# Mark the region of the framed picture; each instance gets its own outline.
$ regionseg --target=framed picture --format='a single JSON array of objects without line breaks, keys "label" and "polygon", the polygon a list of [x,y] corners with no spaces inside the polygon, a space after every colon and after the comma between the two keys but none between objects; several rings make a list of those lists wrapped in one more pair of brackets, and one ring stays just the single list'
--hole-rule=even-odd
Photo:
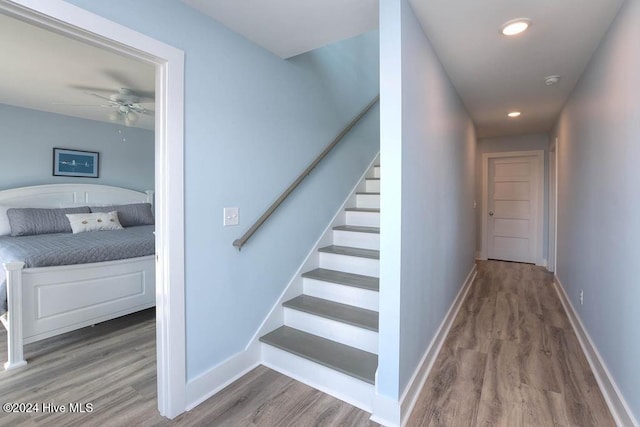
[{"label": "framed picture", "polygon": [[86,151],[74,150],[59,148],[53,148],[53,176],[59,176],[82,177],[98,178],[99,153]]}]

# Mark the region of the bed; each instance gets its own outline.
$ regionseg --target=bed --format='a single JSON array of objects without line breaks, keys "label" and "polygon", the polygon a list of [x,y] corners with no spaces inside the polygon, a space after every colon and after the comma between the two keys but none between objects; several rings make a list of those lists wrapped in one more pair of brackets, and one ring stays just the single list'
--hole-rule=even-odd
[{"label": "bed", "polygon": [[[0,236],[0,257],[4,256],[0,278],[6,289],[6,313],[0,315],[0,322],[7,328],[8,359],[4,366],[8,370],[26,365],[23,348],[26,344],[155,306],[155,244],[152,225],[142,225],[114,231],[94,231],[76,234],[66,233],[21,237]],[[53,184],[10,189],[0,192],[0,234],[5,234],[9,227],[8,208],[43,208],[47,209],[91,207],[96,211],[106,212],[110,206],[153,202],[153,192],[139,192],[123,188],[90,184]],[[132,245],[120,255],[104,255],[132,239],[141,241],[140,247]],[[77,261],[60,261],[55,254],[73,255],[73,251],[79,257]],[[43,248],[43,253],[31,255],[22,247],[32,245]],[[95,243],[93,247],[77,247],[78,241],[83,244]],[[49,265],[32,267],[44,263]]]}]

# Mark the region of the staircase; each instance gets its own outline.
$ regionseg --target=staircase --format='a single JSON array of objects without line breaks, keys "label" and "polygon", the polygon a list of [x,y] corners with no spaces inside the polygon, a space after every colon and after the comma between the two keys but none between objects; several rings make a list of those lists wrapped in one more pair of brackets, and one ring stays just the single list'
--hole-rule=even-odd
[{"label": "staircase", "polygon": [[334,227],[332,231],[332,245],[318,249],[319,267],[302,274],[303,294],[284,302],[284,325],[261,337],[263,364],[367,411],[372,412],[378,345],[379,235],[380,215],[380,166],[373,166],[365,179],[363,192],[355,192],[355,207],[345,208],[345,224]]}]

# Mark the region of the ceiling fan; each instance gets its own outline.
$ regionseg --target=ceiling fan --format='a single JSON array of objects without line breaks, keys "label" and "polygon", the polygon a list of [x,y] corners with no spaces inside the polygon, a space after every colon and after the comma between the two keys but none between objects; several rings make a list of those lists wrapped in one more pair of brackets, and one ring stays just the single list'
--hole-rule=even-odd
[{"label": "ceiling fan", "polygon": [[123,121],[126,126],[133,126],[138,120],[140,115],[153,114],[155,111],[145,108],[141,103],[142,98],[134,90],[127,88],[120,88],[117,93],[114,93],[108,96],[104,96],[91,92],[84,92],[90,95],[106,101],[106,103],[99,106],[113,109],[108,116],[111,121]]}]

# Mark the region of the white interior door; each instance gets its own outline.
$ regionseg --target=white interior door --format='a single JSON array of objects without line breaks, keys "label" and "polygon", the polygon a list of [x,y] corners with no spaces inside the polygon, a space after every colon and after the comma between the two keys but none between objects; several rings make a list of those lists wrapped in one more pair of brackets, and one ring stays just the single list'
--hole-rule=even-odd
[{"label": "white interior door", "polygon": [[538,208],[539,186],[539,161],[537,156],[516,156],[512,157],[489,158],[488,169],[487,232],[487,257],[493,259],[531,263],[536,263],[538,222],[540,213]]}]

